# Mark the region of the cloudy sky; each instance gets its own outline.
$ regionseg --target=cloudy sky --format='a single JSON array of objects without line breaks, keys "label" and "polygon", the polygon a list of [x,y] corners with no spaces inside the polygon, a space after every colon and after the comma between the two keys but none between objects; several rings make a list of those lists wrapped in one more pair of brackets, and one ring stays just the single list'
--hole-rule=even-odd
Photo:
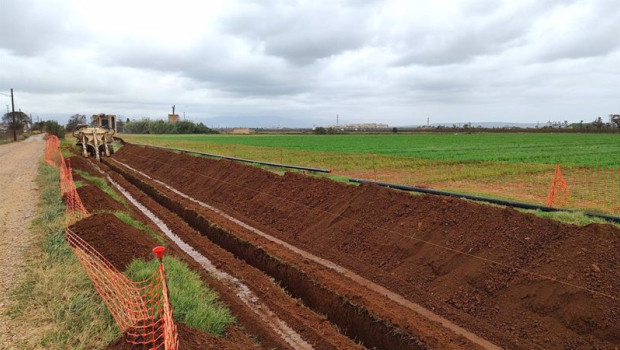
[{"label": "cloudy sky", "polygon": [[43,118],[55,118],[63,123],[72,114],[114,113],[121,116],[163,118],[175,104],[177,112],[191,120],[204,122],[209,126],[306,126],[335,124],[337,114],[341,123],[380,122],[393,126],[432,123],[503,121],[509,122],[586,121],[620,111],[620,3],[616,0],[563,1],[559,0],[462,0],[324,1],[266,0],[246,1],[31,0],[0,0],[0,101],[4,110],[10,101],[6,94],[14,87],[17,108]]}]

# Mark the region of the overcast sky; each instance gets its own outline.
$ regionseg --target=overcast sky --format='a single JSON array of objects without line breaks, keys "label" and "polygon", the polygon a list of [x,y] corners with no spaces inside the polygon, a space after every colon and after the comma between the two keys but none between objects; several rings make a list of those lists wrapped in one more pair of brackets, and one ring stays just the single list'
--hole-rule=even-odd
[{"label": "overcast sky", "polygon": [[63,124],[71,114],[113,113],[121,116],[161,118],[170,113],[173,103],[181,116],[213,126],[293,126],[332,125],[340,115],[340,123],[381,122],[392,126],[425,124],[428,117],[432,123],[503,121],[509,122],[586,121],[620,111],[620,2],[616,0],[592,0],[576,1],[542,0],[327,1],[311,0],[210,1],[64,0],[0,0],[0,99],[3,109],[10,101],[6,94],[14,87],[17,108],[43,118],[56,118]]}]

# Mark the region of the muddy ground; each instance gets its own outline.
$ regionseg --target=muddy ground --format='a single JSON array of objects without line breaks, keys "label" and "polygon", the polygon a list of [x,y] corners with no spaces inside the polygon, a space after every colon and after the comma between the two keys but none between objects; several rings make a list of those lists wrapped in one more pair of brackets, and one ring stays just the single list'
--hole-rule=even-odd
[{"label": "muddy ground", "polygon": [[506,208],[494,207],[457,199],[449,199],[432,196],[415,196],[371,185],[353,186],[291,173],[281,176],[259,169],[227,161],[218,161],[127,145],[115,157],[195,198],[213,205],[270,234],[316,255],[335,262],[415,302],[419,303],[477,334],[508,348],[612,348],[620,343],[620,304],[617,293],[620,287],[620,230],[612,226],[594,224],[583,227],[562,224]]}]

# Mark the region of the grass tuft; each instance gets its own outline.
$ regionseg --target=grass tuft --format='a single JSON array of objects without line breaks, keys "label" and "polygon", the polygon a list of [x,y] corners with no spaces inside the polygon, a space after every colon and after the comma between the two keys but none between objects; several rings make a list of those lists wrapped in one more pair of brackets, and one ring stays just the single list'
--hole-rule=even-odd
[{"label": "grass tuft", "polygon": [[[236,321],[229,310],[220,304],[217,294],[205,286],[199,276],[184,263],[173,257],[165,256],[164,261],[171,305],[172,304],[175,321],[184,323],[193,328],[207,332],[215,336],[223,336],[226,326]],[[151,276],[158,267],[159,262],[154,259],[150,261],[134,260],[127,269],[126,274],[136,281],[144,280]]]},{"label": "grass tuft", "polygon": [[570,224],[580,226],[584,226],[595,223],[613,225],[620,228],[620,224],[613,223],[602,219],[585,215],[583,212],[545,212],[538,210],[534,211],[530,210],[519,210],[525,212],[532,213],[540,217],[545,218],[556,220],[566,224]]}]

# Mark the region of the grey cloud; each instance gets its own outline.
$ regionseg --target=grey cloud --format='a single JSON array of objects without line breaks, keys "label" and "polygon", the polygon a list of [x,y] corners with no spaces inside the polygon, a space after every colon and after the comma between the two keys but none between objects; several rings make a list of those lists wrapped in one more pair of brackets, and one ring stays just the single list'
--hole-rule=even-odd
[{"label": "grey cloud", "polygon": [[318,3],[312,2],[297,8],[277,3],[258,8],[245,9],[231,15],[222,21],[223,31],[233,35],[241,35],[251,42],[255,42],[262,45],[266,54],[280,57],[295,65],[307,65],[319,59],[330,57],[349,50],[354,50],[366,44],[370,35],[365,22],[372,10],[372,3],[365,6],[345,7],[335,4],[328,6]]},{"label": "grey cloud", "polygon": [[434,66],[435,65],[458,64],[467,62],[479,56],[496,55],[511,48],[523,45],[532,24],[547,15],[553,10],[555,6],[549,6],[550,2],[538,2],[509,11],[504,9],[495,2],[482,0],[468,3],[461,11],[461,17],[453,24],[444,28],[416,28],[403,36],[382,38],[382,42],[391,47],[401,48],[402,56],[394,61],[394,65],[408,65],[413,64]]},{"label": "grey cloud", "polygon": [[603,56],[620,49],[620,7],[616,1],[612,0],[600,0],[591,2],[590,13],[583,13],[578,22],[569,27],[552,28],[563,34],[550,34],[544,46],[537,50],[537,57],[544,61],[550,61],[564,59],[575,59],[591,57]]},{"label": "grey cloud", "polygon": [[[162,39],[131,26],[124,33],[82,23],[73,14],[70,3],[1,0],[3,9],[16,13],[20,19],[0,22],[0,39],[1,80],[18,89],[21,105],[52,112],[62,111],[88,113],[109,109],[120,115],[160,117],[175,103],[195,116],[214,117],[246,116],[267,123],[265,118],[286,117],[308,124],[321,123],[337,113],[352,123],[360,120],[417,123],[415,118],[444,119],[451,122],[472,118],[492,120],[502,116],[547,120],[561,113],[563,118],[587,118],[616,112],[618,97],[616,86],[620,74],[619,19],[616,1],[609,0],[505,2],[489,0],[466,0],[450,13],[450,21],[431,21],[420,15],[414,24],[404,11],[424,11],[411,2],[354,0],[334,2],[245,1],[226,7],[199,31],[185,32],[188,37]],[[539,29],[556,14],[574,5],[583,5],[589,9],[575,25],[559,15],[552,26],[565,26],[567,36]],[[136,13],[136,24],[148,13]],[[566,101],[580,106],[571,109]]]},{"label": "grey cloud", "polygon": [[2,0],[2,7],[3,18],[0,22],[0,47],[8,50],[19,56],[37,56],[51,49],[71,45],[84,38],[85,34],[78,24],[80,18],[71,16],[73,11],[64,3],[56,1],[36,1],[32,0],[20,1]]},{"label": "grey cloud", "polygon": [[136,42],[126,41],[122,45],[106,49],[111,53],[101,58],[106,65],[128,67],[174,73],[200,83],[203,87],[234,95],[257,96],[271,96],[294,95],[306,91],[310,83],[306,74],[302,74],[299,70],[293,70],[275,58],[258,55],[240,58],[235,56],[234,52],[221,41],[217,42],[211,40],[180,54],[160,46]]}]

